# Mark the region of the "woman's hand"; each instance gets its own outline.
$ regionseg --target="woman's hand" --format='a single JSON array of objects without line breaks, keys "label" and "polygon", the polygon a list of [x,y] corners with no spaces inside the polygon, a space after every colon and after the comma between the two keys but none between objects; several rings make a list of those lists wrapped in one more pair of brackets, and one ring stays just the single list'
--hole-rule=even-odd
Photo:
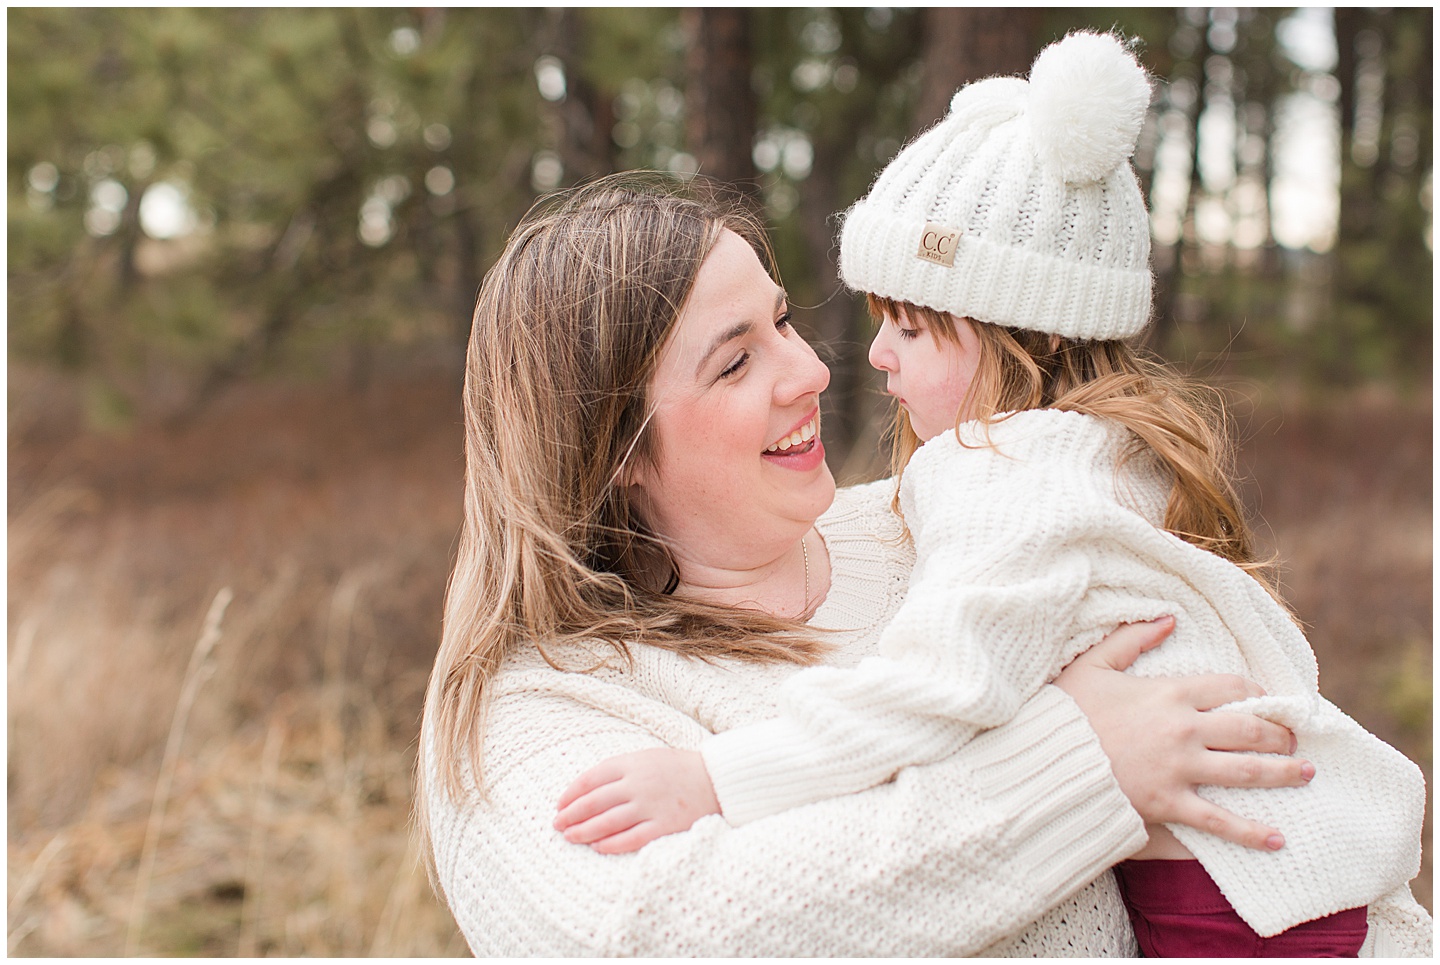
[{"label": "woman's hand", "polygon": [[562,794],[553,826],[571,843],[589,844],[596,852],[612,854],[636,851],[654,839],[689,829],[698,818],[721,811],[710,778],[699,753],[664,747],[611,757],[582,774]]},{"label": "woman's hand", "polygon": [[1079,705],[1097,734],[1121,789],[1147,823],[1180,823],[1256,850],[1277,850],[1285,844],[1279,830],[1237,816],[1200,797],[1194,789],[1202,784],[1236,787],[1280,787],[1305,785],[1315,774],[1310,762],[1230,753],[1240,751],[1291,754],[1295,749],[1295,736],[1284,727],[1246,713],[1204,713],[1227,702],[1263,695],[1263,689],[1240,676],[1221,674],[1171,678],[1143,678],[1123,673],[1141,653],[1160,644],[1174,628],[1174,618],[1167,617],[1148,623],[1122,626],[1075,660],[1053,681]]}]

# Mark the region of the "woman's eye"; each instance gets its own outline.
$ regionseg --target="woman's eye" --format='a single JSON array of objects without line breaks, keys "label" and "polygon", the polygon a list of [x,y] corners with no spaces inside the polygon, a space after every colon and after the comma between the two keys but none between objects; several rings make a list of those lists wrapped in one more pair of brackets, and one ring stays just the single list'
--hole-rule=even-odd
[{"label": "woman's eye", "polygon": [[791,311],[786,310],[777,320],[775,324],[777,330],[783,331],[790,327],[793,316]]},{"label": "woman's eye", "polygon": [[723,379],[732,376],[740,371],[748,361],[749,357],[749,352],[742,352],[734,361],[721,372],[719,377]]}]

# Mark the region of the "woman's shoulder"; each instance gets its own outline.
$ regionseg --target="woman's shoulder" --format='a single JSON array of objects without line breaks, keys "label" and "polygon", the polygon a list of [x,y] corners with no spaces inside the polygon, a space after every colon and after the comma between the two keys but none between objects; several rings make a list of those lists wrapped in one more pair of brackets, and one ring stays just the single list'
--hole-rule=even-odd
[{"label": "woman's shoulder", "polygon": [[[826,599],[811,621],[812,625],[836,629],[858,630],[885,623],[904,596],[915,561],[915,545],[906,536],[902,522],[891,508],[896,486],[894,478],[839,489],[835,502],[816,524],[825,543],[830,563],[831,579]],[[867,653],[873,645],[873,640],[864,634],[863,648]]]},{"label": "woman's shoulder", "polygon": [[872,544],[878,541],[903,540],[903,524],[892,508],[897,482],[892,476],[872,482],[848,486],[838,489],[832,506],[821,516],[816,525],[833,553],[837,544],[853,543],[859,546]]},{"label": "woman's shoulder", "polygon": [[851,485],[837,488],[834,502],[822,516],[820,521],[823,526],[829,521],[865,517],[878,521],[887,516],[894,517],[890,507],[890,501],[894,494],[896,482],[895,477],[886,477],[870,482]]}]

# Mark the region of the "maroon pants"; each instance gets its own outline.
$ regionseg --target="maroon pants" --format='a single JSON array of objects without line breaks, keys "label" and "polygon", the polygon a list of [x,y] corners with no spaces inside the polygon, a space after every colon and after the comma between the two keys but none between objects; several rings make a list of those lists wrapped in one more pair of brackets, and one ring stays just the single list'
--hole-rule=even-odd
[{"label": "maroon pants", "polygon": [[1301,924],[1269,938],[1259,936],[1238,915],[1197,860],[1144,860],[1122,862],[1113,869],[1144,957],[1356,957],[1368,931],[1366,907],[1346,910]]}]

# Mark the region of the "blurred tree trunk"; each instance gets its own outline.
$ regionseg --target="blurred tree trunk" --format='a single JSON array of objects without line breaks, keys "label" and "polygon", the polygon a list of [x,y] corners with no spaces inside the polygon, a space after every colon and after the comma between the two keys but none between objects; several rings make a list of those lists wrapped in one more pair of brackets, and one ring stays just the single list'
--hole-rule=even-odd
[{"label": "blurred tree trunk", "polygon": [[1042,11],[1038,8],[927,7],[923,13],[922,83],[914,117],[913,130],[923,130],[943,117],[956,90],[967,83],[990,76],[1026,74],[1041,46]]},{"label": "blurred tree trunk", "polygon": [[586,63],[590,31],[585,10],[567,7],[559,9],[555,55],[565,64],[566,95],[559,108],[563,124],[559,151],[567,183],[572,184],[614,171],[616,167],[615,147],[611,134],[615,121],[613,111],[614,91],[604,91],[594,82]]},{"label": "blurred tree trunk", "polygon": [[[1193,49],[1177,57],[1172,68],[1170,90],[1167,94],[1172,107],[1178,107],[1183,113],[1191,142],[1189,178],[1185,203],[1181,211],[1181,228],[1179,237],[1166,254],[1156,253],[1153,260],[1157,267],[1155,287],[1156,295],[1154,319],[1172,331],[1176,324],[1176,298],[1181,278],[1186,269],[1187,246],[1194,243],[1194,209],[1200,193],[1199,150],[1199,121],[1204,109],[1205,97],[1205,62],[1209,52],[1205,23],[1197,24],[1191,21],[1191,10],[1180,9],[1175,12],[1175,38],[1183,38],[1182,48],[1193,43]],[[1188,103],[1179,102],[1175,94],[1181,82],[1188,79],[1191,83],[1193,95]]]},{"label": "blurred tree trunk", "polygon": [[1341,139],[1342,157],[1348,157],[1353,135],[1355,115],[1356,41],[1365,12],[1357,8],[1343,7],[1335,9],[1334,24],[1337,52],[1336,76],[1340,84],[1339,117]]},{"label": "blurred tree trunk", "polygon": [[1195,83],[1193,110],[1189,117],[1191,147],[1190,172],[1187,197],[1182,218],[1182,226],[1175,265],[1178,272],[1184,274],[1194,270],[1197,266],[1190,263],[1199,256],[1200,242],[1196,217],[1198,207],[1206,192],[1200,168],[1201,148],[1201,121],[1211,100],[1212,80],[1209,65],[1213,51],[1209,39],[1209,9],[1203,15],[1203,22],[1196,25],[1198,41],[1193,59]]},{"label": "blurred tree trunk", "polygon": [[1333,328],[1338,346],[1337,356],[1346,359],[1363,350],[1370,355],[1410,359],[1429,358],[1433,340],[1433,257],[1424,237],[1430,217],[1421,199],[1426,179],[1433,167],[1433,11],[1427,8],[1376,10],[1337,9],[1335,15],[1341,112],[1341,174],[1338,237],[1332,256],[1337,295]]},{"label": "blurred tree trunk", "polygon": [[1343,7],[1335,9],[1335,31],[1338,55],[1336,73],[1340,86],[1340,138],[1341,198],[1339,222],[1340,241],[1352,240],[1365,234],[1370,223],[1373,194],[1373,173],[1371,165],[1360,165],[1355,158],[1355,135],[1358,110],[1357,83],[1360,68],[1359,47],[1367,28],[1368,12],[1358,8]]},{"label": "blurred tree trunk", "polygon": [[[1235,111],[1234,167],[1236,188],[1257,184],[1267,188],[1273,181],[1274,170],[1273,157],[1274,119],[1278,92],[1269,65],[1277,55],[1274,20],[1267,10],[1241,7],[1236,18],[1236,41],[1228,56],[1233,70],[1231,90]],[[1264,233],[1259,242],[1258,270],[1268,274],[1275,263],[1268,196],[1261,202]],[[1238,216],[1238,194],[1230,209]]]},{"label": "blurred tree trunk", "polygon": [[756,189],[752,150],[756,132],[757,104],[751,82],[752,62],[749,10],[744,8],[685,8],[682,13],[682,23],[687,40],[686,71],[686,140],[688,149],[698,161],[700,173],[754,193]]}]

